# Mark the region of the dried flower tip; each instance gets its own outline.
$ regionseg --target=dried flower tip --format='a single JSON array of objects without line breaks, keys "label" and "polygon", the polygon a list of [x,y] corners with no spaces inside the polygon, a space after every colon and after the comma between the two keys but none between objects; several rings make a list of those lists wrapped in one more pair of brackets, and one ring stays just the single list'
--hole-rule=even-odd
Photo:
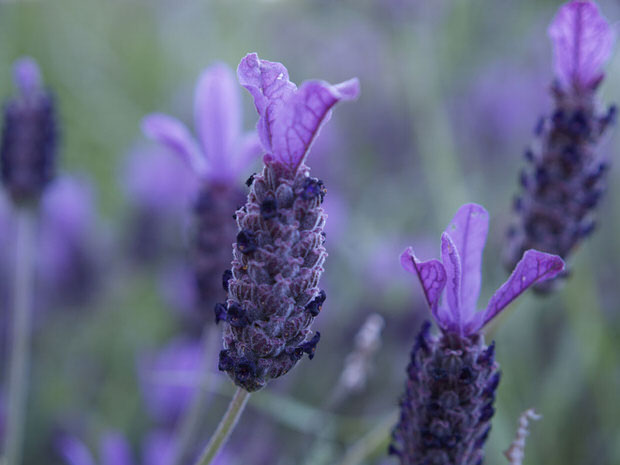
[{"label": "dried flower tip", "polygon": [[518,426],[515,439],[511,444],[511,445],[504,453],[510,464],[511,465],[522,465],[524,455],[526,439],[529,434],[528,425],[529,427],[529,420],[539,420],[543,417],[537,414],[533,409],[528,409],[519,417]]},{"label": "dried flower tip", "polygon": [[232,270],[228,269],[226,270],[225,270],[222,276],[222,285],[225,292],[228,292],[229,286],[229,282],[233,277]]},{"label": "dried flower tip", "polygon": [[318,315],[322,309],[322,306],[326,299],[326,292],[322,289],[317,295],[310,303],[306,305],[305,310],[309,313],[314,317],[318,316]]}]

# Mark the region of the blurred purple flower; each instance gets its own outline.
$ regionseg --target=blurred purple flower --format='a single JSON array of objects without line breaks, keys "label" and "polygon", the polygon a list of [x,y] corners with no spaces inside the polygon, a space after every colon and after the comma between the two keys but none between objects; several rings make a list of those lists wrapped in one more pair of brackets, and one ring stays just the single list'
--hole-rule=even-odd
[{"label": "blurred purple flower", "polygon": [[198,341],[178,338],[174,340],[156,354],[143,357],[139,363],[139,372],[145,401],[148,409],[152,416],[159,422],[166,425],[174,425],[178,418],[182,415],[192,399],[200,379],[203,356],[202,344]]},{"label": "blurred purple flower", "polygon": [[261,148],[255,133],[242,134],[241,102],[237,84],[232,71],[225,64],[216,64],[206,69],[199,78],[195,92],[195,103],[194,108],[195,126],[198,137],[198,142],[183,123],[175,118],[164,114],[156,113],[146,116],[142,123],[143,132],[149,137],[167,147],[184,159],[199,177],[211,180],[228,182],[238,178],[256,156],[260,154]]},{"label": "blurred purple flower", "polygon": [[317,288],[326,256],[323,232],[325,217],[321,204],[325,195],[323,182],[309,176],[309,169],[304,162],[314,139],[336,103],[356,98],[359,92],[359,81],[352,80],[336,85],[321,81],[307,81],[298,88],[289,80],[287,70],[282,64],[259,59],[255,52],[242,59],[238,68],[239,82],[252,94],[259,116],[257,126],[259,137],[267,153],[264,157],[265,166],[261,174],[254,175],[246,204],[235,213],[239,230],[233,249],[232,276],[227,280],[228,302],[216,305],[216,321],[224,321],[224,349],[220,353],[219,369],[228,373],[234,383],[250,392],[262,389],[268,380],[284,375],[307,353],[312,359],[320,336],[318,332],[311,336],[309,326],[320,311],[326,294]]},{"label": "blurred purple flower", "polygon": [[[419,261],[410,246],[401,256],[401,263],[404,269],[416,275],[420,281],[428,304],[435,320],[443,331],[456,333],[460,336],[464,337],[477,333],[503,309],[529,287],[536,283],[551,279],[565,268],[561,257],[533,250],[526,251],[509,278],[496,292],[491,298],[485,311],[478,312],[476,307],[481,285],[481,272],[482,254],[486,240],[488,228],[488,212],[481,206],[474,204],[468,204],[461,207],[441,237],[441,260]],[[445,299],[440,303],[443,294]]]},{"label": "blurred purple flower", "polygon": [[602,67],[610,57],[615,39],[615,33],[602,15],[595,2],[578,0],[574,0],[562,5],[549,27],[548,34],[553,43],[554,55],[554,70],[561,87],[566,91],[575,90],[591,90],[597,87],[603,77]]},{"label": "blurred purple flower", "polygon": [[42,82],[38,66],[32,58],[24,57],[14,62],[14,82],[20,94],[8,101],[4,109],[4,123],[0,145],[1,178],[3,183],[13,200],[18,203],[25,203],[36,201],[54,176],[57,146],[57,138],[55,110],[52,96],[42,88]]},{"label": "blurred purple flower", "polygon": [[92,186],[84,180],[65,176],[55,181],[43,196],[39,240],[39,276],[46,302],[51,302],[58,306],[67,303],[81,302],[93,294],[99,279],[97,274],[101,265],[103,240],[97,229],[97,220],[92,190]]}]

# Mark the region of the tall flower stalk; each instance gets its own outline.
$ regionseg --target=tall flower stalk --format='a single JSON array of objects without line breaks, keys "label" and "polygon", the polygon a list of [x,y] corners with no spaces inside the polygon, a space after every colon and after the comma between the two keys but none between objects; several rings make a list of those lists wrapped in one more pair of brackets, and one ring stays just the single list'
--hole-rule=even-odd
[{"label": "tall flower stalk", "polygon": [[483,459],[483,447],[491,427],[490,421],[494,413],[495,392],[500,380],[499,366],[494,358],[494,343],[486,347],[482,329],[509,304],[530,286],[553,278],[565,268],[561,257],[533,250],[526,251],[508,280],[493,295],[484,311],[477,311],[476,307],[481,285],[481,262],[488,229],[488,214],[484,208],[475,204],[468,204],[461,207],[441,237],[441,260],[418,261],[410,247],[401,256],[401,263],[404,269],[417,276],[434,319],[441,332],[436,336],[431,334],[429,321],[424,324],[412,349],[405,392],[401,400],[401,416],[393,432],[393,442],[389,451],[398,457],[402,465],[419,465],[431,463],[445,465],[479,465]]},{"label": "tall flower stalk", "polygon": [[[529,167],[522,172],[520,179],[522,192],[514,204],[516,220],[508,232],[506,263],[509,268],[513,268],[525,250],[532,248],[556,254],[566,259],[573,251],[595,228],[594,210],[604,193],[608,163],[598,151],[599,142],[616,116],[616,107],[612,106],[605,110],[601,109],[595,93],[605,77],[601,69],[611,54],[614,42],[614,33],[593,1],[571,1],[561,7],[549,27],[548,33],[553,45],[555,82],[551,86],[554,108],[551,114],[541,119],[537,125],[535,142],[525,153]],[[549,281],[536,289],[543,291],[551,289],[553,281]]]},{"label": "tall flower stalk", "polygon": [[224,324],[224,349],[220,352],[219,369],[226,372],[238,387],[230,407],[197,464],[206,465],[216,456],[242,411],[249,393],[261,389],[270,380],[284,375],[306,354],[313,358],[320,336],[319,332],[312,333],[309,326],[320,311],[326,295],[318,287],[326,255],[323,231],[326,217],[321,206],[326,191],[322,181],[312,177],[305,161],[312,143],[336,103],[357,98],[360,83],[355,79],[335,85],[322,81],[306,81],[299,88],[289,80],[287,69],[281,64],[259,59],[256,54],[249,54],[241,61],[237,72],[240,83],[252,94],[259,118],[256,128],[265,153],[263,171],[252,178],[246,204],[236,212],[238,232],[233,248],[232,273],[224,284],[228,290],[227,302],[216,307],[216,319]]},{"label": "tall flower stalk", "polygon": [[4,111],[4,124],[0,149],[1,174],[4,187],[11,197],[16,214],[16,238],[12,303],[11,339],[9,348],[7,410],[6,430],[3,446],[3,465],[17,465],[21,462],[27,402],[31,339],[31,324],[35,287],[35,267],[36,223],[41,195],[53,177],[56,154],[56,133],[54,107],[50,94],[43,90],[38,66],[31,58],[22,58],[14,64],[14,78],[19,94],[8,102]]}]

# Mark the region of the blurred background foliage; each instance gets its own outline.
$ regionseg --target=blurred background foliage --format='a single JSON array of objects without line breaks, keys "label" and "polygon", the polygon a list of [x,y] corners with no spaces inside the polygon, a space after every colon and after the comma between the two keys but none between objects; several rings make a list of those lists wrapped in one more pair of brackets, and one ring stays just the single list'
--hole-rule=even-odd
[{"label": "blurred background foliage", "polygon": [[[485,255],[481,306],[506,277],[499,258],[525,149],[537,119],[551,107],[547,92],[552,76],[547,26],[560,2],[548,0],[343,0],[201,1],[143,0],[1,0],[0,5],[0,97],[12,95],[11,63],[22,54],[36,58],[59,106],[62,135],[60,171],[84,176],[93,182],[105,250],[99,292],[82,305],[47,312],[37,318],[25,464],[62,464],[52,444],[59,430],[72,432],[95,450],[102,432],[113,429],[128,435],[137,455],[143,438],[153,425],[145,411],[137,366],[142,356],[165,345],[182,331],[161,292],[158,266],[132,266],[124,243],[131,216],[124,171],[128,155],[144,142],[139,121],[148,112],[165,111],[192,123],[193,87],[201,69],[219,60],[233,67],[250,51],[286,65],[294,82],[318,77],[335,83],[358,75],[363,89],[359,102],[340,106],[316,142],[308,164],[328,185],[328,260],[323,280],[329,298],[314,327],[324,335],[316,355],[254,397],[228,448],[230,464],[327,464],[342,463],[386,464],[387,435],[404,382],[409,350],[422,320],[429,317],[416,283],[399,268],[398,255],[407,245],[414,245],[424,259],[437,254],[440,233],[461,203],[480,202],[491,214],[490,236]],[[519,413],[532,406],[545,416],[533,425],[526,451],[526,464],[620,464],[620,286],[620,208],[618,138],[615,134],[601,148],[612,160],[608,192],[599,210],[599,231],[572,257],[574,273],[563,289],[550,297],[526,296],[493,326],[487,338],[497,340],[497,356],[503,371],[486,463],[506,463],[501,453],[512,441]],[[326,408],[360,325],[373,312],[385,318],[382,341],[365,389],[347,396],[336,408]],[[218,373],[200,435],[206,440],[226,406],[232,390],[226,377]],[[605,103],[620,102],[620,54],[616,53],[608,67],[600,98]],[[600,7],[613,24],[620,18],[620,4],[601,0]],[[257,119],[249,96],[244,92],[245,128],[251,129]],[[172,373],[166,383],[184,383]]]}]

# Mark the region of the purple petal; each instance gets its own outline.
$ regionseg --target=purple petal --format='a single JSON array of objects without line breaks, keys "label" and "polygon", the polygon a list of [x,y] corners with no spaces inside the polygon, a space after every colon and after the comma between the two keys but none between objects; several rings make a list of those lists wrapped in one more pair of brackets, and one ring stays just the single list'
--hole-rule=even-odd
[{"label": "purple petal", "polygon": [[13,72],[15,85],[17,86],[22,94],[28,95],[40,89],[42,85],[42,81],[39,68],[35,60],[29,57],[22,57],[14,62],[13,67]]},{"label": "purple petal", "polygon": [[444,315],[439,313],[438,305],[442,292],[446,283],[446,272],[442,263],[437,260],[432,260],[421,262],[414,255],[413,249],[409,247],[401,254],[400,258],[401,266],[407,271],[417,276],[420,282],[426,300],[438,324],[442,327],[446,327],[446,323]]},{"label": "purple petal", "polygon": [[359,82],[355,79],[335,85],[322,81],[307,81],[298,89],[288,79],[288,74],[283,65],[258,59],[257,54],[250,54],[241,61],[238,71],[240,83],[253,95],[260,117],[257,125],[258,133],[265,148],[277,160],[285,165],[293,172],[302,164],[313,141],[322,126],[330,117],[330,109],[341,100],[350,100],[356,98],[359,93]]},{"label": "purple petal", "polygon": [[601,68],[610,57],[615,37],[614,33],[594,2],[584,1],[572,1],[563,5],[559,10],[549,27],[548,34],[553,44],[554,54],[554,69],[556,76],[564,88],[574,86],[579,89],[592,88],[596,86],[602,77]]},{"label": "purple petal", "polygon": [[488,233],[489,217],[488,212],[480,205],[471,203],[462,206],[456,214],[445,232],[449,235],[457,249],[461,264],[461,296],[460,301],[463,309],[474,311],[479,295],[481,284],[481,271],[482,255]]},{"label": "purple petal", "polygon": [[174,441],[170,432],[163,430],[155,430],[148,434],[143,444],[143,465],[169,465],[172,461],[174,457],[173,455],[175,451]]},{"label": "purple petal", "polygon": [[68,465],[95,465],[94,459],[91,453],[84,443],[72,436],[64,435],[55,442],[56,448],[61,456]]},{"label": "purple petal", "polygon": [[195,112],[196,128],[198,135],[211,166],[211,170],[217,171],[221,169],[230,173],[231,158],[241,131],[241,105],[239,89],[233,71],[227,66],[223,64],[216,64],[206,69],[199,78],[195,93]]},{"label": "purple petal", "polygon": [[256,131],[254,131],[244,135],[240,141],[236,156],[234,157],[232,170],[236,173],[241,173],[249,168],[260,155],[264,153],[264,150],[258,135]]},{"label": "purple petal", "polygon": [[191,166],[194,171],[200,175],[206,174],[206,163],[197,145],[195,140],[185,125],[177,119],[164,114],[155,113],[147,116],[142,120],[142,128],[143,132],[146,136],[167,147],[182,157]]},{"label": "purple petal", "polygon": [[462,321],[467,318],[467,315],[461,315],[462,311],[460,296],[461,290],[461,278],[462,274],[461,261],[459,254],[453,241],[447,233],[443,233],[441,237],[441,256],[443,265],[446,272],[447,279],[446,294],[446,299],[452,316],[451,320],[453,326],[461,329]]},{"label": "purple petal", "polygon": [[480,325],[475,331],[485,325],[523,292],[532,285],[538,282],[542,282],[555,277],[564,269],[564,261],[558,256],[530,249],[524,253],[523,257],[518,263],[514,271],[508,279],[495,293],[491,298],[489,302]]},{"label": "purple petal", "polygon": [[101,461],[102,465],[132,465],[133,461],[131,457],[131,448],[126,438],[121,433],[114,433],[110,432],[104,436],[101,443]]}]

